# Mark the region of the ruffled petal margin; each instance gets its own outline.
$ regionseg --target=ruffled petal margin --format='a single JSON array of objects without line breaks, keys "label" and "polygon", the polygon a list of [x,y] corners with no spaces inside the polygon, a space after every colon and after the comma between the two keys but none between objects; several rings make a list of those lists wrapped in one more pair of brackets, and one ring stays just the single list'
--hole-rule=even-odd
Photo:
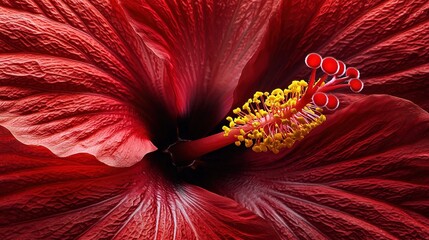
[{"label": "ruffled petal margin", "polygon": [[150,161],[159,163],[159,159],[152,159],[153,155],[146,161],[137,164],[130,168],[116,168],[107,166],[99,162],[92,156],[85,154],[74,155],[66,158],[58,158],[45,148],[20,144],[5,128],[0,128],[0,220],[0,239],[12,239],[174,239],[278,239],[274,229],[262,219],[239,205],[232,200],[216,195],[198,187],[165,178],[163,169],[149,163]]},{"label": "ruffled petal margin", "polygon": [[5,126],[21,141],[27,144],[43,145],[59,156],[65,156],[77,153],[90,153],[103,162],[115,166],[129,166],[141,160],[145,154],[156,149],[150,140],[151,133],[146,129],[157,129],[163,113],[167,112],[154,96],[167,95],[160,79],[165,71],[164,63],[149,49],[143,43],[127,20],[122,9],[116,1],[102,0],[88,1],[84,0],[46,1],[0,1],[0,125]]},{"label": "ruffled petal margin", "polygon": [[325,123],[311,133],[291,150],[280,155],[247,153],[231,158],[238,166],[231,167],[222,166],[222,169],[241,169],[222,174],[214,171],[210,189],[232,198],[272,223],[285,239],[429,239],[429,233],[429,147],[429,114],[409,101],[384,95],[375,95],[366,97],[331,115]]}]

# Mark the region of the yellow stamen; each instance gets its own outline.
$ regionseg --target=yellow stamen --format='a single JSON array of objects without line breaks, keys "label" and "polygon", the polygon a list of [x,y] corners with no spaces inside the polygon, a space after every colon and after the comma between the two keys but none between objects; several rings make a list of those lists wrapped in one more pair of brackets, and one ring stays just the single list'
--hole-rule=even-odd
[{"label": "yellow stamen", "polygon": [[326,118],[322,113],[322,109],[316,106],[311,101],[307,101],[303,106],[301,101],[306,91],[308,86],[306,82],[302,80],[292,82],[287,89],[274,89],[271,93],[258,91],[241,108],[237,108],[233,110],[235,117],[226,117],[230,127],[224,126],[223,129],[226,137],[232,129],[239,129],[239,134],[235,135],[236,140],[235,145],[240,146],[243,142],[246,148],[251,148],[256,152],[265,152],[270,151],[277,154],[282,148],[291,148],[295,142],[303,139],[310,131],[324,122]]}]

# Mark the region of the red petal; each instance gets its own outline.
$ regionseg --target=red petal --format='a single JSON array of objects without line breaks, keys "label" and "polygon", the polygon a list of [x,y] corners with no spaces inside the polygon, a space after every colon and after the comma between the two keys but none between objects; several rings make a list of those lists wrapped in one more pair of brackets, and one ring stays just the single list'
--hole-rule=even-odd
[{"label": "red petal", "polygon": [[162,95],[162,85],[153,86],[157,81],[156,76],[162,76],[163,66],[160,60],[143,45],[117,5],[110,5],[109,1],[77,1],[67,0],[58,2],[42,1],[37,5],[32,1],[0,1],[0,124],[7,127],[20,141],[30,144],[44,145],[60,156],[83,152],[92,154],[107,164],[118,166],[128,166],[140,161],[145,154],[156,149],[149,140],[145,129],[159,123],[159,118],[152,119],[155,112],[160,118],[162,106],[151,107],[156,100],[149,89],[156,89],[156,95]]},{"label": "red petal", "polygon": [[410,102],[387,96],[371,96],[358,101],[330,116],[326,122],[307,137],[290,151],[278,156],[259,154],[249,154],[240,158],[242,172],[226,173],[213,182],[213,187],[220,193],[235,199],[240,203],[264,218],[271,221],[284,238],[335,239],[429,239],[429,211],[427,199],[429,198],[429,178],[427,174],[429,170],[429,114]]},{"label": "red petal", "polygon": [[240,103],[257,90],[270,90],[276,87],[286,86],[294,79],[307,79],[311,73],[304,63],[305,55],[311,52],[317,52],[325,56],[333,56],[351,66],[357,67],[360,71],[365,84],[364,93],[382,93],[394,95],[409,99],[429,110],[429,100],[425,95],[429,88],[429,84],[426,80],[429,74],[428,69],[429,53],[426,49],[429,43],[429,23],[426,18],[429,7],[426,1],[410,1],[406,2],[386,0],[368,1],[301,1],[284,1],[277,21],[270,25],[270,32],[261,48],[260,55],[254,59],[253,63],[247,66],[239,85],[237,102]]},{"label": "red petal", "polygon": [[197,239],[243,239],[251,236],[257,239],[277,238],[271,227],[258,217],[231,200],[206,191],[198,187],[163,178],[163,169],[141,163],[131,168],[112,168],[101,163],[89,155],[76,155],[65,158],[58,158],[44,148],[24,145],[18,142],[6,130],[0,128],[0,186],[2,190],[0,194],[0,239],[74,239],[78,238],[91,239]]},{"label": "red petal", "polygon": [[157,49],[158,53],[171,62],[174,76],[170,83],[174,87],[176,96],[175,100],[180,116],[186,120],[185,132],[189,135],[184,137],[194,137],[208,131],[224,117],[231,106],[233,93],[245,65],[255,52],[266,30],[268,20],[278,4],[274,0],[262,1],[211,1],[203,3],[196,3],[192,1],[138,1],[124,0],[123,4],[134,21],[136,27],[151,47]]}]

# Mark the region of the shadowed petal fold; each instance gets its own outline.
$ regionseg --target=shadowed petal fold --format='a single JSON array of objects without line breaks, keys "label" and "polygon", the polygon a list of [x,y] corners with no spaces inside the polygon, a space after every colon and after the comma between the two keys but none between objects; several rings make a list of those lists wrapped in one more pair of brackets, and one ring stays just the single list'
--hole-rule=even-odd
[{"label": "shadowed petal fold", "polygon": [[[92,154],[105,163],[117,166],[128,166],[140,161],[145,154],[156,149],[149,139],[151,135],[146,129],[156,129],[164,115],[163,106],[154,96],[165,95],[163,86],[159,79],[165,71],[164,62],[145,46],[129,23],[119,5],[114,1],[103,0],[89,1],[82,0],[46,1],[0,1],[0,124],[8,128],[21,142],[46,146],[56,154],[63,156],[83,152]],[[154,112],[159,118],[153,118]]]},{"label": "shadowed petal fold", "polygon": [[213,1],[209,0],[195,1],[170,1],[122,0],[121,2],[127,10],[144,41],[172,64],[172,78],[170,82],[175,90],[175,96],[169,97],[170,101],[175,102],[179,113],[184,122],[182,137],[189,138],[195,138],[207,132],[224,117],[231,106],[233,93],[243,69],[258,47],[265,33],[269,19],[278,6],[278,1],[252,1],[248,0],[240,1]]},{"label": "shadowed petal fold", "polygon": [[272,227],[263,220],[231,200],[214,194],[197,187],[166,178],[164,169],[148,163],[150,161],[157,162],[161,159],[151,159],[154,155],[130,168],[115,168],[104,165],[88,154],[75,155],[65,158],[57,157],[45,148],[20,144],[6,129],[0,128],[0,186],[2,190],[0,194],[0,239],[7,239],[124,239],[247,239],[251,237],[257,239],[277,239]]},{"label": "shadowed petal fold", "polygon": [[283,238],[301,239],[427,239],[429,235],[429,210],[428,206],[429,190],[429,179],[427,174],[429,170],[429,114],[409,101],[382,95],[374,95],[360,100],[328,117],[327,121],[311,133],[291,150],[280,155],[246,153],[240,157],[230,157],[239,165],[227,169],[241,169],[223,174],[216,173],[211,186],[216,192],[230,197],[264,218],[272,222]]},{"label": "shadowed petal fold", "polygon": [[236,92],[236,102],[240,103],[256,90],[270,90],[276,87],[285,87],[294,79],[307,79],[310,74],[304,63],[305,55],[311,52],[317,52],[325,56],[332,56],[342,60],[347,64],[358,68],[365,83],[364,94],[384,93],[397,96],[411,100],[425,109],[429,110],[429,103],[425,93],[429,90],[429,84],[427,80],[429,75],[429,53],[426,49],[429,43],[429,23],[428,19],[429,5],[425,0],[410,1],[402,0],[348,1],[321,0],[315,1],[291,1],[287,0],[282,3],[281,10],[271,23],[268,34],[260,48],[259,53],[245,69]]}]

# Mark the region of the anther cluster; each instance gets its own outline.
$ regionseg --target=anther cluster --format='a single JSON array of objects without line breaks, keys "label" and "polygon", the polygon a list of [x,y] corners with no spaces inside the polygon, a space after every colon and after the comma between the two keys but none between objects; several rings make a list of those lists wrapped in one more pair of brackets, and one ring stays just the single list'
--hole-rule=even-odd
[{"label": "anther cluster", "polygon": [[[348,87],[354,92],[360,92],[363,88],[363,82],[359,79],[360,75],[359,71],[355,68],[347,68],[343,62],[331,57],[322,58],[319,54],[313,53],[307,55],[305,62],[308,67],[313,69],[308,83],[303,80],[292,82],[287,89],[274,89],[271,93],[258,91],[242,106],[233,110],[235,117],[228,116],[226,119],[230,124],[222,128],[226,137],[233,133],[236,139],[235,145],[239,146],[243,145],[248,148],[252,148],[254,152],[265,152],[270,151],[277,154],[282,148],[291,148],[295,142],[303,139],[310,131],[324,122],[327,118],[323,114],[323,108],[333,111],[339,107],[339,99],[334,94],[327,94],[327,92],[342,88]],[[316,81],[316,72],[319,67],[324,74]],[[329,76],[333,77],[325,83]]]}]

